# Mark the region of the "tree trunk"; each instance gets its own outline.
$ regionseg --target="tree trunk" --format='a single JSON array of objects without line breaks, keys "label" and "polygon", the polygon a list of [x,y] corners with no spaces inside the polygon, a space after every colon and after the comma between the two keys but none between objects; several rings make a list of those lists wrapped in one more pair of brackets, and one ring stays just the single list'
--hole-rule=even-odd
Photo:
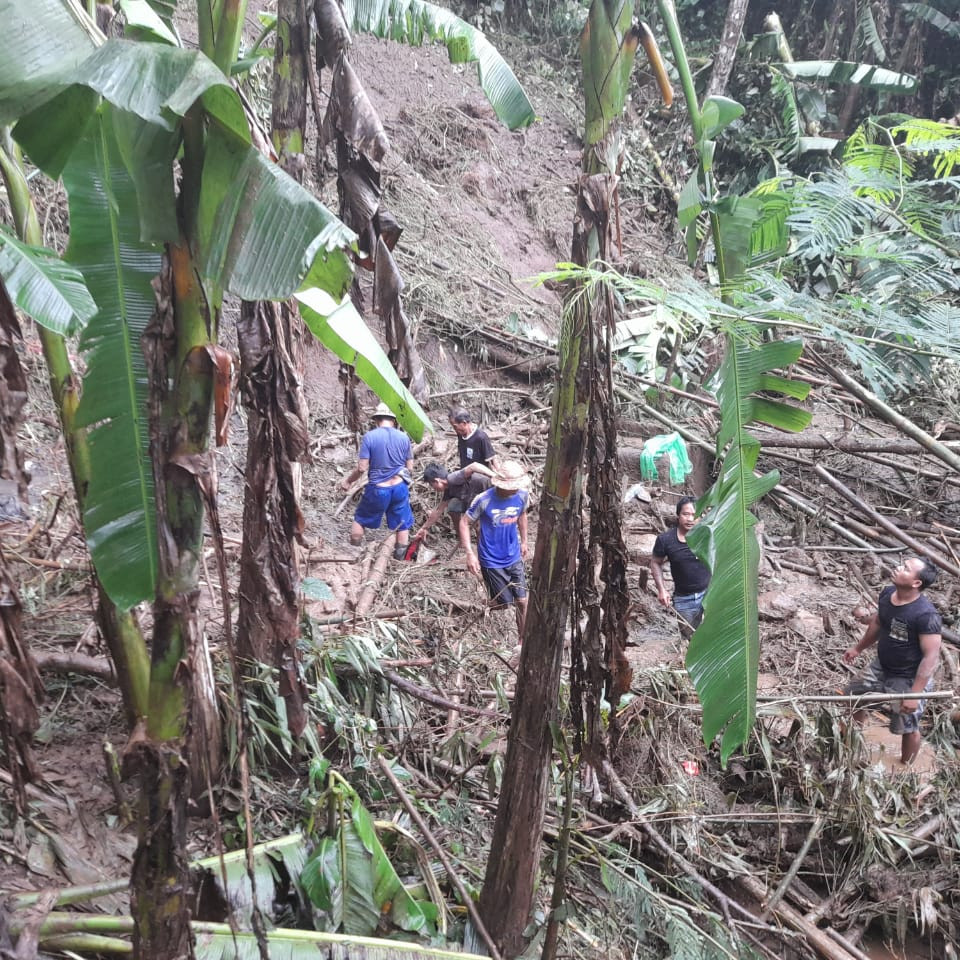
[{"label": "tree trunk", "polygon": [[[197,611],[203,526],[203,483],[210,483],[207,445],[212,398],[213,362],[206,348],[213,325],[207,313],[207,303],[186,243],[168,246],[170,259],[161,277],[160,304],[143,343],[151,378],[151,442],[156,484],[159,560],[151,664],[149,708],[143,738],[134,744],[141,777],[141,790],[138,843],[131,876],[131,896],[134,921],[134,955],[141,960],[174,960],[193,956],[193,939],[189,924],[188,879],[186,855],[186,807],[192,771],[191,726],[196,655],[202,655]],[[203,773],[212,780],[212,770]]]},{"label": "tree trunk", "polygon": [[0,548],[0,588],[4,601],[0,606],[0,743],[3,747],[12,778],[15,808],[23,815],[27,810],[25,784],[39,779],[40,773],[32,754],[32,738],[39,725],[39,703],[43,697],[42,681],[28,649],[23,642],[21,634],[22,610],[14,581],[8,571],[4,554]]},{"label": "tree trunk", "polygon": [[[286,703],[288,730],[297,739],[306,727],[305,691],[300,675],[297,643],[300,631],[300,540],[304,524],[299,505],[301,488],[300,460],[308,446],[307,409],[302,389],[303,365],[301,342],[294,332],[298,317],[288,304],[243,302],[237,329],[241,361],[241,385],[247,413],[247,444],[237,639],[238,653],[247,662],[264,662],[279,669],[279,690]],[[271,138],[281,167],[300,183],[304,174],[304,145],[307,107],[309,32],[304,0],[279,0],[275,51]]]},{"label": "tree trunk", "polygon": [[237,648],[243,659],[267,663],[279,669],[280,692],[286,703],[289,732],[299,738],[306,724],[305,691],[299,673],[297,643],[300,632],[298,541],[302,534],[303,520],[299,505],[295,462],[305,453],[308,439],[305,406],[299,377],[288,352],[293,317],[287,305],[244,302],[237,328],[248,426]]},{"label": "tree trunk", "polygon": [[714,59],[713,67],[706,91],[707,96],[722,95],[728,82],[735,61],[736,53],[742,34],[743,27],[750,0],[729,0],[729,3],[720,44]]},{"label": "tree trunk", "polygon": [[[553,739],[551,724],[556,721],[562,656],[581,532],[581,500],[595,366],[592,331],[594,303],[572,291],[562,332],[529,601],[500,798],[480,902],[482,920],[504,956],[513,957],[522,951],[540,860],[543,823]],[[616,0],[593,0],[582,43],[586,116],[584,174],[579,180],[574,226],[573,261],[586,266],[606,254],[617,180],[614,172],[620,156],[619,126],[639,33],[631,28],[633,5]]]}]

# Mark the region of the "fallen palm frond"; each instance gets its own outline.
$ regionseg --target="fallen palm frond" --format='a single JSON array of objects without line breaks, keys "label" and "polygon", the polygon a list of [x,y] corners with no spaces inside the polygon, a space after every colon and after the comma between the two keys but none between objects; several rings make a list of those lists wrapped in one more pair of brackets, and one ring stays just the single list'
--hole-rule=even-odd
[{"label": "fallen palm frond", "polygon": [[[484,960],[479,955],[427,947],[409,942],[293,929],[278,928],[265,935],[272,960],[309,960],[316,957],[319,948],[323,948],[323,956],[332,960],[454,960]],[[122,938],[133,933],[133,918],[125,917],[89,916],[70,913],[51,913],[39,928],[39,946],[44,947],[77,950],[87,953],[132,954],[132,943]],[[196,938],[195,950],[198,960],[255,960],[259,956],[257,940],[252,932],[233,932],[227,923],[193,922],[191,928]],[[22,929],[14,916],[9,923],[9,930],[16,935]]]}]

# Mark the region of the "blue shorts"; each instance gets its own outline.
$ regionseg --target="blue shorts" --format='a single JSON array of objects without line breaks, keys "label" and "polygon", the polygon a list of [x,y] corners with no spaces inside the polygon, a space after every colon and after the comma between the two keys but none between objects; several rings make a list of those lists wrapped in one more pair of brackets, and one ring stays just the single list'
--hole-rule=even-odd
[{"label": "blue shorts", "polygon": [[527,597],[527,592],[524,565],[521,561],[504,568],[481,567],[481,573],[493,607],[508,606]]},{"label": "blue shorts", "polygon": [[379,528],[385,514],[388,528],[392,530],[410,530],[414,523],[414,518],[409,501],[409,487],[404,481],[394,485],[385,487],[367,483],[362,497],[355,511],[354,520],[364,528],[373,529]]}]

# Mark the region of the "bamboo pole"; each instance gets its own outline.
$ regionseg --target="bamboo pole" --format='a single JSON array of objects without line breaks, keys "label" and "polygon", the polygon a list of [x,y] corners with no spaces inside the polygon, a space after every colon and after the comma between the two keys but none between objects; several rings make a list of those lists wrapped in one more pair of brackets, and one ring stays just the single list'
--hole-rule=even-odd
[{"label": "bamboo pole", "polygon": [[[774,910],[774,914],[788,926],[802,934],[810,945],[827,960],[849,960],[856,955],[849,949],[849,945],[841,938],[839,942],[835,942],[826,930],[822,930],[811,923],[789,905],[780,903]],[[751,875],[742,874],[736,877],[736,882],[754,898],[761,902],[767,900],[768,892],[764,884]]]},{"label": "bamboo pole", "polygon": [[356,605],[355,614],[357,618],[364,617],[368,612],[376,595],[377,588],[385,573],[396,542],[396,534],[391,533],[383,542],[369,578],[364,585]]}]

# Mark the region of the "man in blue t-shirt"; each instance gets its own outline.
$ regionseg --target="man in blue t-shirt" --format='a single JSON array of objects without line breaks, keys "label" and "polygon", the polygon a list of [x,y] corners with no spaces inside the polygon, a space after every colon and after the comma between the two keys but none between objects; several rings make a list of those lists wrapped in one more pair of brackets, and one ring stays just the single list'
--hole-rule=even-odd
[{"label": "man in blue t-shirt", "polygon": [[[461,542],[467,557],[467,568],[470,573],[481,576],[486,586],[492,610],[514,605],[518,631],[518,641],[522,642],[527,604],[527,590],[523,563],[528,551],[527,537],[528,533],[527,512],[529,479],[522,465],[516,461],[506,461],[494,475],[489,489],[479,494],[461,516],[459,529]],[[471,525],[478,522],[477,553],[473,550],[471,540]]]},{"label": "man in blue t-shirt", "polygon": [[[846,650],[842,657],[845,663],[852,664],[859,654],[877,643],[877,656],[861,677],[848,685],[848,692],[854,694],[875,692],[912,694],[895,705],[890,726],[891,732],[901,734],[901,761],[905,766],[914,759],[921,746],[919,719],[925,706],[921,693],[932,688],[933,677],[938,665],[941,646],[941,619],[933,604],[922,592],[936,580],[937,570],[929,560],[918,557],[908,557],[891,574],[892,585],[885,588],[879,596],[877,612],[873,615],[861,640]],[[862,719],[863,711],[858,711],[854,718]]]},{"label": "man in blue t-shirt", "polygon": [[368,472],[368,480],[362,497],[356,509],[350,535],[350,544],[357,546],[363,542],[363,528],[378,529],[385,515],[389,529],[396,531],[395,559],[404,560],[409,542],[409,532],[415,520],[409,503],[409,486],[413,461],[412,447],[409,437],[397,428],[396,418],[385,403],[379,403],[372,417],[376,427],[365,434],[361,441],[357,467],[341,481],[341,488],[346,492],[359,477]]}]

